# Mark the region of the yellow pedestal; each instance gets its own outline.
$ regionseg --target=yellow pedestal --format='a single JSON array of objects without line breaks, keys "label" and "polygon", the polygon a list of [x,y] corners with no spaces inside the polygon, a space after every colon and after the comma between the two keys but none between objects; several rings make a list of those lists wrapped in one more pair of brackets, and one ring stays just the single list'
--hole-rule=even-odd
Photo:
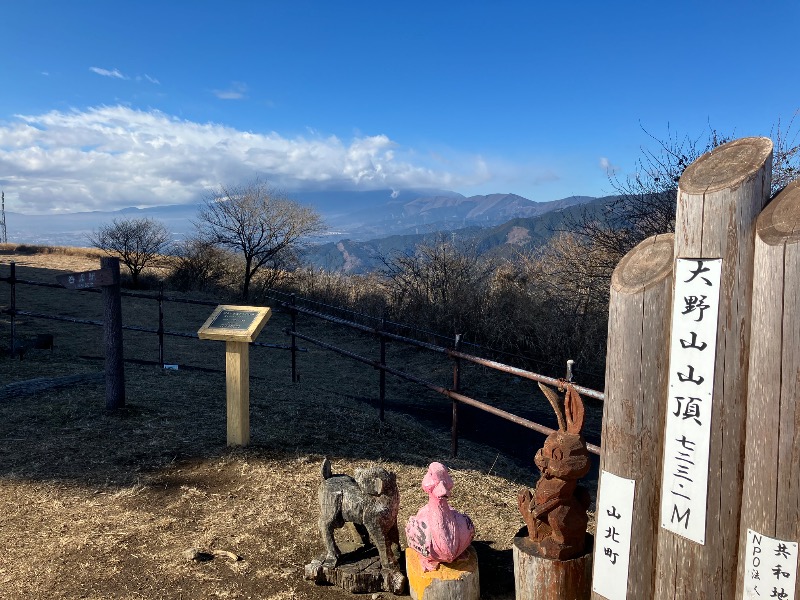
[{"label": "yellow pedestal", "polygon": [[405,549],[407,575],[409,584],[410,594],[413,600],[479,600],[480,594],[479,574],[477,554],[472,545],[465,552],[461,558],[451,563],[441,563],[435,571],[424,572],[421,565],[420,556],[414,549],[410,548]]}]

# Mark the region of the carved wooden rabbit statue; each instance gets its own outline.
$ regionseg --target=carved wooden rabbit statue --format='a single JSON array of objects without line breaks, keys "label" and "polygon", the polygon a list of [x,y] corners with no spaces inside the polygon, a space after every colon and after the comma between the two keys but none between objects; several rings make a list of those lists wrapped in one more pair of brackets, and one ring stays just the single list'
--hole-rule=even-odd
[{"label": "carved wooden rabbit statue", "polygon": [[528,536],[541,556],[554,559],[565,560],[584,554],[586,542],[587,510],[590,503],[589,494],[576,483],[590,468],[588,451],[581,434],[584,418],[584,408],[582,400],[572,385],[567,382],[563,414],[557,392],[539,383],[540,387],[554,409],[559,423],[559,430],[546,437],[544,447],[536,453],[535,463],[542,473],[532,494],[528,489],[520,491],[518,498],[519,509],[528,528]]}]

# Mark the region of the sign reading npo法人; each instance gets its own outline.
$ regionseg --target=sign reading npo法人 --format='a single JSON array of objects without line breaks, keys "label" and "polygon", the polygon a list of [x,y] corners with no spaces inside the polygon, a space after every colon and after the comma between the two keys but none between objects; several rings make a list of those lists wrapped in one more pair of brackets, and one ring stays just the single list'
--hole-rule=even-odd
[{"label": "sign reading npo\u6cd5\u4eba", "polygon": [[676,262],[670,350],[670,360],[661,495],[661,527],[700,544],[705,544],[707,494],[712,412],[722,259],[680,258]]},{"label": "sign reading npo\u6cd5\u4eba", "polygon": [[748,529],[744,570],[744,600],[756,600],[762,598],[774,598],[786,600],[795,598],[798,547],[798,543],[771,538]]}]

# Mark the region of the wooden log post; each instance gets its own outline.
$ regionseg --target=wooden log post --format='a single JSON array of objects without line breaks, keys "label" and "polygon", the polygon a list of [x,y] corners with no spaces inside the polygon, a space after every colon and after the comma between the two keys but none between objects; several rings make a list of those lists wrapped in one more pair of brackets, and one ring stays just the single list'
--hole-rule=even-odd
[{"label": "wooden log post", "polygon": [[[668,353],[672,288],[674,235],[662,234],[646,239],[629,252],[618,265],[612,277],[609,313],[605,398],[603,412],[601,470],[636,482],[630,537],[630,554],[627,585],[628,598],[651,598],[653,593],[660,496],[663,431],[668,375]],[[595,554],[595,578],[599,568],[609,572],[606,556]],[[603,481],[601,476],[598,496],[602,497]],[[592,599],[605,598],[597,592],[593,592]],[[598,538],[602,541],[602,532],[598,532]]]},{"label": "wooden log post", "polygon": [[[743,599],[745,574],[752,577],[753,557],[745,555],[748,529],[773,538],[796,542],[800,541],[800,412],[800,179],[791,184],[770,203],[758,218],[755,245],[752,326],[748,388],[745,461],[739,542],[739,561],[736,599]],[[765,570],[769,572],[768,559],[764,552]],[[789,598],[796,598],[795,594],[788,590]],[[770,595],[771,587],[763,595]]]},{"label": "wooden log post", "polygon": [[[571,560],[556,560],[539,556],[529,536],[527,527],[523,527],[514,538],[512,547],[516,592],[515,600],[589,600],[591,593],[592,561],[592,551]],[[587,548],[592,548],[591,536],[587,533]]]},{"label": "wooden log post", "polygon": [[123,350],[122,315],[119,259],[115,257],[102,257],[101,262],[101,269],[108,269],[112,271],[113,282],[109,285],[102,286],[105,357],[106,399],[106,409],[111,410],[123,408],[125,404],[125,392]]},{"label": "wooden log post", "polygon": [[[655,598],[661,600],[729,599],[735,597],[738,535],[742,489],[747,376],[749,352],[753,257],[756,218],[765,205],[770,193],[772,142],[767,138],[743,138],[723,145],[702,156],[688,167],[679,181],[675,239],[675,258],[721,259],[716,347],[713,369],[713,391],[709,401],[704,402],[704,415],[711,414],[709,434],[705,521],[692,514],[692,526],[698,525],[704,533],[702,544],[663,528],[659,529],[658,539]],[[685,512],[677,517],[682,526],[689,527],[690,516]],[[670,365],[670,376],[675,369],[687,370],[686,366]],[[672,440],[665,439],[665,461]],[[673,413],[674,403],[668,404],[668,414]],[[693,474],[699,481],[706,473]],[[690,302],[675,296],[674,302]],[[662,514],[662,523],[671,516]]]}]

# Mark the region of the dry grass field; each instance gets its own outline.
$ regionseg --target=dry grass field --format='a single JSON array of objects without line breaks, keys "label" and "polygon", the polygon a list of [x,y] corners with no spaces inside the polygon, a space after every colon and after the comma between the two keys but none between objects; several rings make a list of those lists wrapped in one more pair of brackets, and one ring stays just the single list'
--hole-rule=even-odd
[{"label": "dry grass field", "polygon": [[[388,378],[386,421],[377,420],[377,371],[312,346],[299,355],[300,383],[291,383],[288,351],[265,348],[251,348],[251,445],[242,450],[225,447],[224,343],[167,337],[165,362],[181,365],[178,371],[162,370],[152,364],[126,363],[126,408],[112,414],[105,410],[102,378],[31,393],[8,393],[10,383],[33,388],[32,380],[102,372],[102,328],[20,316],[17,336],[28,340],[40,333],[54,334],[54,350],[28,350],[23,360],[0,357],[0,580],[0,598],[174,599],[251,598],[270,600],[341,598],[352,596],[336,588],[316,586],[302,579],[303,566],[323,550],[316,527],[319,468],[323,455],[331,456],[335,472],[351,473],[355,467],[377,462],[397,473],[401,496],[400,527],[427,500],[419,485],[429,462],[439,459],[450,467],[456,484],[451,503],[471,515],[476,525],[483,599],[514,598],[510,542],[522,523],[516,508],[517,490],[534,485],[536,476],[532,461],[527,466],[484,444],[461,439],[458,459],[450,459],[449,431],[433,417],[451,410],[448,401]],[[100,294],[18,285],[17,302],[20,309],[90,319],[100,319]],[[8,275],[8,262],[15,261],[19,278],[52,282],[57,272],[97,268],[97,257],[54,254],[27,254],[0,249],[0,276]],[[452,365],[413,349],[390,346],[388,362],[446,386]],[[302,331],[371,357],[378,350],[375,340],[308,320]],[[212,311],[209,307],[167,304],[166,329],[194,333]],[[125,332],[125,357],[147,362],[159,359],[156,335]],[[158,323],[156,302],[124,298],[124,322],[153,328]],[[258,341],[286,345],[287,316],[276,311]],[[221,556],[201,562],[186,559],[183,551],[191,548],[227,550],[241,557],[238,561]],[[0,314],[0,347],[9,345],[9,316]],[[0,282],[0,310],[7,305],[9,286]],[[477,387],[480,373],[467,371],[464,381]],[[491,389],[519,385],[509,382],[494,384]]]}]

